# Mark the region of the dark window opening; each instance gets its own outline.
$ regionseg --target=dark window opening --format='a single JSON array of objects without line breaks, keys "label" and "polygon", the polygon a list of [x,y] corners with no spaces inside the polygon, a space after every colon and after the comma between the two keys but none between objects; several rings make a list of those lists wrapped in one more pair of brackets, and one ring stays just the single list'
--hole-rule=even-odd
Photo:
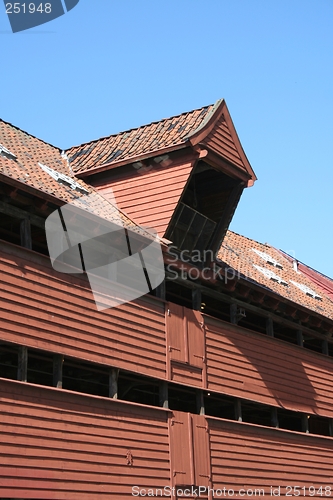
[{"label": "dark window opening", "polygon": [[197,398],[195,389],[192,389],[172,384],[169,384],[169,390],[168,395],[169,407],[171,410],[184,411],[184,412],[197,413]]},{"label": "dark window opening", "polygon": [[12,344],[0,343],[0,377],[5,378],[16,380],[17,379],[18,363],[18,346]]},{"label": "dark window opening", "polygon": [[235,398],[207,393],[204,397],[205,414],[208,415],[220,418],[235,420],[236,418],[235,402]]},{"label": "dark window opening", "polygon": [[278,409],[277,414],[278,424],[279,428],[294,431],[303,432],[303,425],[302,423],[303,415],[299,413],[288,410]]},{"label": "dark window opening", "polygon": [[332,434],[332,428],[331,419],[314,415],[310,415],[308,419],[308,425],[309,433],[314,434],[327,436],[331,436]]},{"label": "dark window opening", "polygon": [[109,373],[107,368],[90,363],[82,363],[66,358],[65,359],[63,365],[63,389],[64,389],[91,394],[108,397],[109,391]]},{"label": "dark window opening", "polygon": [[32,250],[33,250],[39,253],[49,256],[45,230],[40,228],[33,225],[31,225]]},{"label": "dark window opening", "polygon": [[204,162],[200,161],[194,170],[188,185],[185,191],[181,201],[201,214],[215,222],[219,220],[223,214],[231,192],[238,183],[238,181],[221,172],[214,169]]},{"label": "dark window opening", "polygon": [[230,320],[230,304],[221,301],[204,294],[202,294],[202,312],[213,317],[229,322]]},{"label": "dark window opening", "polygon": [[275,323],[274,324],[274,337],[281,340],[297,345],[298,345],[298,339],[297,330],[295,329],[289,328],[279,324]]},{"label": "dark window opening", "polygon": [[183,203],[180,203],[175,214],[175,219],[173,227],[168,237],[178,249],[184,249],[191,256],[194,250],[196,250],[202,254],[207,247],[216,225],[216,223]]},{"label": "dark window opening", "polygon": [[53,386],[53,355],[40,351],[29,349],[28,354],[27,382],[32,383],[49,386]]},{"label": "dark window opening", "polygon": [[310,335],[303,334],[303,347],[310,350],[321,353],[323,352],[323,340],[309,336]]},{"label": "dark window opening", "polygon": [[244,309],[245,315],[239,320],[238,325],[239,325],[245,328],[261,333],[266,334],[267,331],[266,328],[267,319],[265,317],[257,315],[254,313]]},{"label": "dark window opening", "polygon": [[263,405],[259,403],[255,403],[247,401],[241,401],[241,407],[242,421],[244,422],[256,424],[266,426],[272,426],[272,412],[270,407]]},{"label": "dark window opening", "polygon": [[[178,283],[167,278],[166,281],[166,301],[172,302],[176,304],[184,306],[188,308],[192,309],[192,291],[190,288],[182,286]],[[178,273],[177,269],[176,271]]]},{"label": "dark window opening", "polygon": [[231,216],[231,213],[226,213],[226,211],[231,194],[239,182],[223,173],[214,169],[203,161],[200,161],[193,171],[190,180],[176,209],[168,230],[166,236],[179,250],[186,250],[188,254],[197,259],[199,251],[203,261],[205,260],[205,250],[207,250],[215,232],[216,227],[223,216]]},{"label": "dark window opening", "polygon": [[14,244],[19,245],[21,244],[20,227],[20,220],[11,216],[1,213],[0,221],[0,237],[1,239]]},{"label": "dark window opening", "polygon": [[159,386],[158,382],[147,377],[123,372],[120,372],[118,379],[118,398],[122,400],[143,404],[153,406],[159,406]]}]

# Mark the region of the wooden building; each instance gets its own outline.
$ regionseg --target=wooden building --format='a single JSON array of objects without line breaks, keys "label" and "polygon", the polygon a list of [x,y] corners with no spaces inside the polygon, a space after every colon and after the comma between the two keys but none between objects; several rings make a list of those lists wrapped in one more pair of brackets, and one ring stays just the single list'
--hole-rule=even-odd
[{"label": "wooden building", "polygon": [[[280,251],[227,230],[243,191],[257,180],[243,150],[224,100],[213,105],[72,148],[65,152],[0,120],[0,282],[0,499],[97,500],[169,495],[173,498],[251,498],[257,496],[299,496],[316,499],[333,495],[333,281]],[[92,192],[112,209],[114,195],[126,229],[140,233],[142,225],[158,229],[167,273],[164,283],[139,299],[116,308],[97,311],[86,275],[61,274],[51,267],[44,230],[45,219],[59,207]]]}]

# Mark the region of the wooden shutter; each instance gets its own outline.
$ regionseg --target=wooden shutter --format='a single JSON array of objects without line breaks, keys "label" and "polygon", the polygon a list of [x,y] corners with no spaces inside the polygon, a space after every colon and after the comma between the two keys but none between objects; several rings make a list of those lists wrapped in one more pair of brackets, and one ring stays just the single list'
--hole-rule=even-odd
[{"label": "wooden shutter", "polygon": [[184,308],[184,313],[186,320],[187,333],[188,345],[189,363],[190,365],[200,367],[202,370],[205,356],[204,347],[204,337],[203,322],[203,318],[200,311],[196,311]]},{"label": "wooden shutter", "polygon": [[196,484],[202,486],[210,486],[211,467],[210,462],[209,439],[208,424],[204,416],[198,415],[192,415],[193,437],[194,460],[195,478]]},{"label": "wooden shutter", "polygon": [[173,303],[169,303],[167,311],[167,320],[168,346],[171,360],[180,361],[185,362],[186,354],[186,332],[184,316],[184,307]]},{"label": "wooden shutter", "polygon": [[185,485],[194,485],[193,446],[192,425],[191,416],[189,413],[174,411],[173,416],[170,420],[170,436],[171,458],[172,481],[174,486]]}]

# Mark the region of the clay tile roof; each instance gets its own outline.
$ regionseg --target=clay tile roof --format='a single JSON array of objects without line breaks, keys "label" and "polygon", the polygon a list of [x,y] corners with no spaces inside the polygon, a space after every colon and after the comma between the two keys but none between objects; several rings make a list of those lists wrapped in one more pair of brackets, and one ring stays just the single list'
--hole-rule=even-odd
[{"label": "clay tile roof", "polygon": [[[134,222],[120,210],[116,208],[92,187],[74,176],[66,156],[62,155],[61,150],[43,141],[0,119],[0,179],[20,189],[38,191],[48,196],[49,200],[57,204],[57,200],[63,203],[72,203],[89,193],[94,193],[94,212],[109,221],[119,220],[119,214],[125,226],[136,232],[150,237],[147,232]],[[64,184],[60,183],[40,167],[39,163],[71,178],[84,189],[82,192]]]},{"label": "clay tile roof", "polygon": [[166,148],[184,144],[187,137],[202,126],[207,120],[214,109],[214,105],[210,105],[190,112],[183,113],[179,115],[113,135],[71,148],[66,151],[73,170],[77,173],[81,173],[85,171],[89,171],[103,164],[114,164],[124,160],[129,160],[151,152],[158,153],[158,151]]},{"label": "clay tile roof", "polygon": [[[333,319],[333,301],[329,293],[325,293],[324,288],[319,286],[303,272],[295,269],[294,265],[291,259],[286,257],[280,251],[269,245],[260,243],[238,234],[231,231],[228,231],[218,254],[218,259],[228,266],[236,271],[240,276],[265,288],[291,301],[328,318]],[[305,292],[311,290],[317,298],[310,296]],[[272,264],[267,262],[267,256],[271,257]],[[327,278],[330,282],[333,288],[333,281]]]}]

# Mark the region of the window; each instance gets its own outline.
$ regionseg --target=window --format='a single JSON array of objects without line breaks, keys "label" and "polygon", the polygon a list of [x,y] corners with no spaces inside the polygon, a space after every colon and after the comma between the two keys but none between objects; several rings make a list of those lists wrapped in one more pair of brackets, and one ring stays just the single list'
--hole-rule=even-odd
[{"label": "window", "polygon": [[267,278],[273,281],[283,285],[288,287],[288,283],[279,276],[272,271],[257,265],[253,264],[253,266]]},{"label": "window", "polygon": [[191,255],[194,249],[202,253],[206,249],[215,228],[216,223],[183,203],[180,203],[177,212],[177,217],[172,231],[170,234],[170,239],[177,248],[186,250]]},{"label": "window", "polygon": [[283,269],[283,266],[276,260],[268,254],[264,252],[258,250],[254,248],[252,248],[252,251],[256,253],[258,255],[269,264],[280,269]]},{"label": "window", "polygon": [[308,296],[309,296],[318,300],[322,300],[322,297],[313,290],[311,289],[307,286],[294,281],[290,280],[291,283],[302,291]]}]

